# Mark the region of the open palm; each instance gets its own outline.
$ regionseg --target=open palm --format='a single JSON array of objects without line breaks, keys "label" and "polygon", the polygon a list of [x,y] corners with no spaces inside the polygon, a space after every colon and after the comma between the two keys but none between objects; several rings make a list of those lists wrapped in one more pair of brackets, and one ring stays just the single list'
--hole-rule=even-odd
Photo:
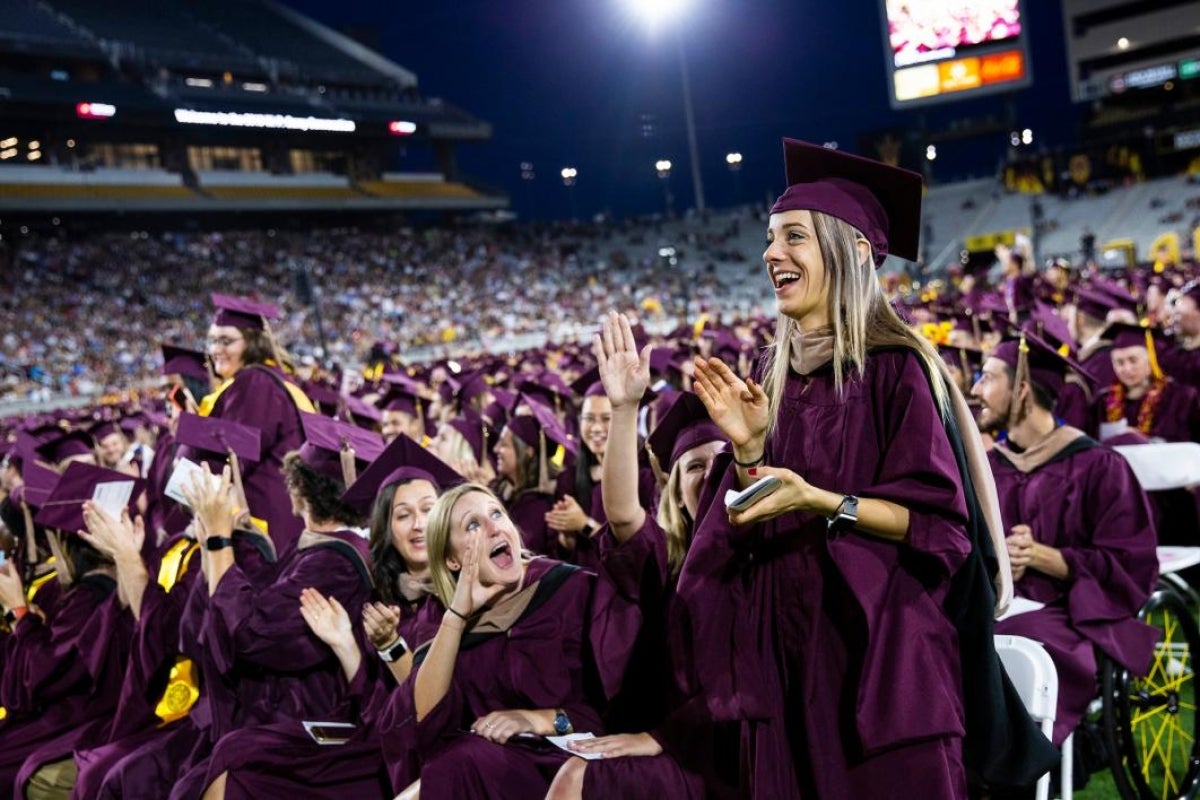
[{"label": "open palm", "polygon": [[614,407],[633,405],[639,403],[650,384],[649,344],[639,354],[629,320],[625,315],[611,311],[601,323],[601,332],[593,337],[593,351],[597,359],[601,379],[606,393]]},{"label": "open palm", "polygon": [[717,357],[695,360],[696,369],[693,384],[694,391],[704,404],[710,416],[726,435],[734,446],[739,448],[762,443],[768,425],[770,412],[768,398],[761,388],[751,380],[745,382]]}]

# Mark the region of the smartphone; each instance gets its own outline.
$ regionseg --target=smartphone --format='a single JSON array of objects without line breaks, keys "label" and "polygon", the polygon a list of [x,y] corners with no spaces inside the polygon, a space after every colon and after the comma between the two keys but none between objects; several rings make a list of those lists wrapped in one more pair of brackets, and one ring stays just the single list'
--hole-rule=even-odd
[{"label": "smartphone", "polygon": [[348,723],[303,721],[303,726],[313,740],[319,745],[342,745],[348,742],[356,730],[356,725]]},{"label": "smartphone", "polygon": [[776,491],[781,485],[780,479],[774,476],[765,476],[747,488],[739,492],[731,490],[726,494],[725,503],[728,509],[735,511],[742,511]]}]

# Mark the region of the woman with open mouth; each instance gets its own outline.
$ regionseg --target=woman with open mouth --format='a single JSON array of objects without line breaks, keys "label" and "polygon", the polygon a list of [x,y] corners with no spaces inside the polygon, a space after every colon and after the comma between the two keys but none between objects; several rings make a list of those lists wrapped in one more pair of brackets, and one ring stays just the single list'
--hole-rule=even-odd
[{"label": "woman with open mouth", "polygon": [[583,732],[603,733],[596,702],[586,688],[593,669],[590,653],[606,653],[594,666],[606,688],[625,671],[617,653],[628,629],[615,633],[623,621],[620,601],[594,576],[574,566],[524,553],[520,535],[499,499],[484,486],[466,483],[442,494],[430,515],[427,536],[433,590],[445,609],[433,641],[415,653],[415,674],[395,694],[381,724],[397,737],[396,748],[410,753],[407,778],[419,782],[422,800],[478,798],[531,798],[544,796],[556,771],[570,755],[546,741],[545,737]]}]

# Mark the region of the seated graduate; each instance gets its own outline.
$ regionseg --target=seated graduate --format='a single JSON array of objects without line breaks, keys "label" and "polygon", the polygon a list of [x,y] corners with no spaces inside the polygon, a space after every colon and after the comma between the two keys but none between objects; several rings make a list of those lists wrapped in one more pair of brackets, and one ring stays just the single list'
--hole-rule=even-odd
[{"label": "seated graduate", "polygon": [[[347,790],[356,774],[373,775],[380,770],[380,747],[389,773],[394,772],[393,765],[404,763],[404,754],[394,752],[395,737],[379,737],[376,722],[392,691],[409,676],[413,664],[412,649],[431,639],[436,632],[443,609],[433,597],[425,539],[427,519],[441,488],[463,482],[458,474],[410,438],[400,433],[342,496],[343,502],[359,510],[372,507],[370,544],[374,565],[375,601],[363,605],[362,625],[382,664],[389,669],[383,680],[374,680],[373,659],[366,661],[348,614],[336,598],[327,598],[315,589],[306,589],[301,598],[301,612],[312,631],[335,652],[353,691],[361,695],[356,723],[361,729],[350,742],[338,748],[337,770]],[[279,744],[286,747],[293,759],[292,786],[285,785],[278,774],[271,788],[281,797],[289,790],[303,792],[313,781],[305,762],[311,749],[318,758],[326,756],[328,750],[303,733]],[[396,784],[388,796],[406,787]]]},{"label": "seated graduate", "polygon": [[669,648],[668,607],[690,540],[701,489],[718,454],[727,447],[725,438],[696,395],[688,392],[678,395],[646,442],[655,462],[668,473],[655,518],[640,503],[637,464],[637,407],[650,382],[649,346],[639,356],[628,319],[610,312],[594,345],[612,414],[604,466],[603,494],[608,523],[597,536],[602,568],[624,595],[638,604],[644,620],[626,676],[606,715],[611,728],[631,732],[572,742],[571,748],[581,754],[604,756],[602,760],[571,759],[559,771],[548,798],[559,799],[648,796],[679,798],[705,797],[702,776],[680,765],[707,766],[696,762],[712,756],[711,746],[704,752],[698,744],[710,744],[683,711],[672,722],[691,726],[685,741],[691,753],[679,753],[681,739],[666,718],[686,688],[686,680],[675,680],[671,673],[686,669],[686,655],[676,641]]},{"label": "seated graduate", "polygon": [[[161,542],[145,561],[131,543],[140,539],[142,553],[149,534],[140,521],[113,517],[97,507],[87,517],[88,541],[115,561],[118,589],[126,599],[135,620],[133,648],[109,738],[73,753],[78,774],[72,795],[75,799],[166,795],[181,764],[207,750],[208,730],[213,718],[228,717],[237,701],[226,685],[203,683],[198,666],[205,654],[199,631],[208,597],[202,565],[204,558],[195,520]],[[259,431],[219,418],[184,414],[178,417],[173,431],[176,444],[207,463],[242,462],[259,457]],[[234,529],[232,537],[238,565],[258,583],[274,580],[275,556],[273,544],[244,515],[244,529]],[[245,508],[244,496],[236,489],[238,476],[229,468],[239,508]],[[178,517],[189,517],[189,507],[180,503]],[[171,475],[161,474],[156,477],[165,489]],[[214,715],[212,707],[227,709]],[[160,448],[160,454],[176,447]]]},{"label": "seated graduate", "polygon": [[411,759],[399,775],[410,783],[419,779],[421,798],[526,798],[543,796],[567,753],[548,744],[541,737],[579,732],[602,732],[600,714],[588,691],[592,675],[623,674],[625,664],[594,660],[592,653],[603,652],[605,633],[621,638],[629,631],[618,629],[620,606],[595,577],[571,565],[523,554],[520,535],[499,499],[485,487],[467,483],[443,493],[430,515],[426,539],[435,594],[446,609],[432,643],[417,651],[415,672],[393,696],[381,719],[381,735],[398,738]]},{"label": "seated graduate", "polygon": [[[66,797],[75,779],[71,750],[101,743],[107,738],[128,658],[133,625],[126,601],[118,592],[112,561],[75,534],[84,528],[84,502],[92,498],[97,485],[132,482],[131,501],[140,493],[141,482],[122,473],[82,463],[71,463],[43,502],[35,520],[47,529],[53,551],[60,595],[50,610],[29,601],[22,579],[13,561],[0,566],[0,600],[11,631],[0,640],[0,703],[6,711],[0,726],[0,785],[7,796],[26,798],[28,791],[43,797]],[[30,779],[45,766],[35,783]]]},{"label": "seated graduate", "polygon": [[1157,631],[1135,617],[1148,598],[1157,577],[1156,536],[1147,500],[1125,458],[1071,427],[1058,424],[1051,413],[1068,369],[1075,366],[1044,341],[1029,333],[1001,344],[984,363],[983,374],[971,392],[981,403],[980,430],[1007,434],[988,454],[1008,532],[1007,543],[1017,595],[1045,606],[999,620],[995,625],[996,634],[1021,635],[1041,642],[1054,660],[1059,676],[1059,693],[1053,740],[1058,745],[1077,726],[1097,692],[1096,648],[1135,674],[1144,675],[1151,663]]}]

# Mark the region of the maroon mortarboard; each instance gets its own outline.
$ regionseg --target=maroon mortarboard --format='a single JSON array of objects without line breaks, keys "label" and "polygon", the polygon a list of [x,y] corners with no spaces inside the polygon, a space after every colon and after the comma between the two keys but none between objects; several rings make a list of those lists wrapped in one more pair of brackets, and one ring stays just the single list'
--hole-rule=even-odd
[{"label": "maroon mortarboard", "polygon": [[177,375],[194,378],[203,381],[208,381],[211,377],[207,363],[207,356],[202,352],[164,343],[161,347],[164,363],[161,371],[163,375]]},{"label": "maroon mortarboard", "polygon": [[1007,303],[1002,294],[995,292],[989,292],[979,297],[976,303],[975,311],[980,314],[988,314],[1004,316],[1010,312]]},{"label": "maroon mortarboard", "polygon": [[215,417],[205,417],[194,414],[186,413],[180,415],[175,439],[176,443],[192,447],[204,452],[225,457],[231,450],[242,461],[258,462],[261,457],[261,432],[258,428]]},{"label": "maroon mortarboard", "polygon": [[316,472],[339,482],[346,480],[343,464],[349,468],[349,457],[353,458],[354,466],[351,477],[367,467],[384,450],[384,443],[380,435],[352,424],[336,420],[317,414],[301,413],[305,437],[305,441],[298,451],[301,459]]},{"label": "maroon mortarboard", "polygon": [[511,417],[506,425],[512,433],[531,447],[537,448],[542,437],[564,447],[566,451],[572,455],[577,453],[577,444],[547,406],[533,398],[522,395],[518,401],[524,400],[531,413]]},{"label": "maroon mortarboard", "polygon": [[462,386],[459,380],[452,376],[447,376],[445,380],[438,386],[438,393],[443,403],[448,405],[455,403],[459,396]]},{"label": "maroon mortarboard", "polygon": [[1055,347],[1036,335],[1025,332],[1018,338],[1010,339],[1003,342],[992,352],[991,357],[998,359],[1018,371],[1022,348],[1025,348],[1030,380],[1045,390],[1054,398],[1058,397],[1064,385],[1068,371],[1073,370],[1083,379],[1093,383],[1094,379],[1078,362],[1060,353]]},{"label": "maroon mortarboard", "polygon": [[674,463],[688,450],[713,441],[726,441],[725,435],[711,419],[699,398],[691,392],[682,392],[675,398],[647,439],[647,446],[654,455],[664,473],[669,474]]},{"label": "maroon mortarboard", "polygon": [[918,256],[923,185],[919,174],[854,155],[797,140],[784,138],[783,142],[788,188],[777,200],[771,210],[771,214],[794,210],[805,210],[821,212],[847,222],[863,234],[871,244],[876,266],[880,266],[889,253],[915,263]]},{"label": "maroon mortarboard", "polygon": [[23,501],[32,508],[40,508],[48,497],[60,478],[60,474],[54,471],[32,459],[26,459],[21,466],[22,484],[19,488],[21,494],[17,499]]},{"label": "maroon mortarboard", "polygon": [[486,407],[481,413],[481,415],[491,428],[495,430],[501,429],[508,421],[510,414],[508,406],[496,399]]},{"label": "maroon mortarboard", "polygon": [[68,458],[76,456],[94,455],[94,439],[86,432],[77,430],[66,433],[37,446],[36,452],[48,461],[57,464]]},{"label": "maroon mortarboard", "polygon": [[382,451],[341,496],[343,502],[362,513],[368,513],[378,493],[387,486],[403,481],[422,479],[430,482],[439,493],[465,479],[431,452],[406,435],[400,434]]},{"label": "maroon mortarboard", "polygon": [[599,367],[597,366],[586,371],[572,382],[570,386],[575,395],[581,398],[591,396],[602,396],[606,394],[600,379]]},{"label": "maroon mortarboard", "polygon": [[89,428],[87,432],[92,438],[94,442],[99,442],[105,438],[115,433],[126,434],[117,420],[103,420],[96,423]]},{"label": "maroon mortarboard", "polygon": [[1065,345],[1073,352],[1075,344],[1074,339],[1065,320],[1056,313],[1053,307],[1040,301],[1035,301],[1035,308],[1029,320],[1026,324],[1026,328],[1057,347]]},{"label": "maroon mortarboard", "polygon": [[962,346],[956,347],[946,344],[940,344],[937,349],[944,362],[948,365],[962,370],[968,378],[973,379],[974,375],[980,371],[984,358],[984,354],[979,348]]},{"label": "maroon mortarboard", "polygon": [[97,488],[109,484],[132,484],[127,507],[131,517],[137,514],[136,502],[144,487],[144,481],[128,474],[92,465],[75,462],[68,466],[42,504],[35,518],[36,524],[70,533],[85,529],[82,513],[82,503],[93,499]]},{"label": "maroon mortarboard", "polygon": [[267,322],[279,319],[279,309],[275,306],[240,297],[213,293],[211,299],[216,311],[212,324],[220,326],[230,326],[245,330],[264,330]]},{"label": "maroon mortarboard", "polygon": [[446,423],[461,434],[470,446],[477,463],[482,464],[486,462],[488,450],[494,445],[494,435],[483,417],[469,408],[465,408],[459,416]]},{"label": "maroon mortarboard", "polygon": [[565,402],[569,402],[572,398],[571,390],[558,374],[550,370],[543,370],[531,379],[527,379],[518,384],[518,390],[522,393],[544,399],[556,410],[562,409]]},{"label": "maroon mortarboard", "polygon": [[1132,347],[1140,347],[1149,350],[1156,350],[1156,343],[1161,347],[1165,342],[1165,337],[1160,331],[1147,326],[1118,322],[1108,324],[1102,334],[1102,338],[1111,341],[1114,350]]},{"label": "maroon mortarboard", "polygon": [[1092,281],[1091,289],[1107,296],[1116,303],[1118,307],[1130,311],[1136,315],[1138,311],[1139,300],[1122,285],[1114,281],[1104,278],[1098,278]]},{"label": "maroon mortarboard", "polygon": [[321,407],[322,412],[329,415],[335,412],[340,402],[340,395],[337,389],[320,382],[310,380],[304,383],[301,388],[306,396]]},{"label": "maroon mortarboard", "polygon": [[389,376],[384,376],[387,383],[387,391],[381,397],[377,404],[381,410],[402,412],[415,417],[423,417],[425,404],[420,388],[416,383],[406,378],[402,381],[392,381]]},{"label": "maroon mortarboard", "polygon": [[376,406],[352,395],[342,395],[343,405],[343,415],[349,417],[347,421],[360,427],[370,429],[376,426],[382,420],[382,414]]},{"label": "maroon mortarboard", "polygon": [[131,437],[136,434],[139,428],[152,429],[155,425],[149,414],[143,411],[139,411],[122,416],[118,423],[121,429],[126,435]]},{"label": "maroon mortarboard", "polygon": [[469,404],[473,399],[490,391],[490,386],[485,372],[481,370],[460,377],[461,388],[459,392],[459,398],[462,404]]},{"label": "maroon mortarboard", "polygon": [[650,357],[650,366],[651,370],[665,376],[670,369],[672,362],[676,357],[677,349],[669,347],[655,347],[651,350]]},{"label": "maroon mortarboard", "polygon": [[1078,310],[1102,322],[1106,319],[1109,312],[1120,308],[1120,304],[1108,294],[1087,289],[1081,287],[1075,290],[1073,301]]}]

